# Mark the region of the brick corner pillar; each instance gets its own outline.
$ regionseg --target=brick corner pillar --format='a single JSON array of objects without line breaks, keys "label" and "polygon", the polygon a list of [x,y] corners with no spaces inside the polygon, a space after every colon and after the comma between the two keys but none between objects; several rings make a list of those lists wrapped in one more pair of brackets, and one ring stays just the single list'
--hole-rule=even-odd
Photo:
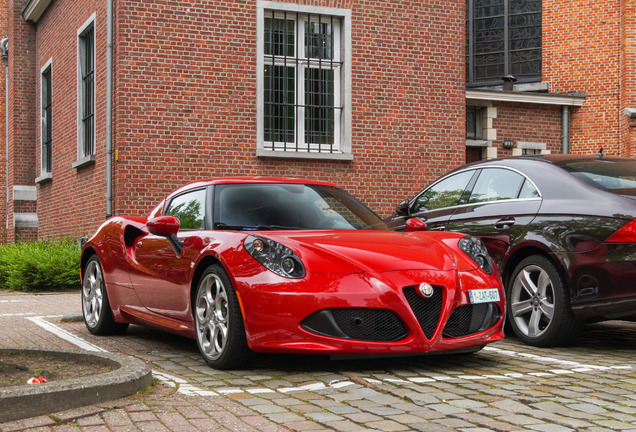
[{"label": "brick corner pillar", "polygon": [[10,243],[17,241],[34,240],[37,236],[37,192],[35,184],[36,162],[36,112],[37,81],[36,76],[36,29],[24,20],[21,12],[29,0],[6,0],[8,4],[7,28],[9,40],[8,45],[8,69],[7,128],[7,144],[4,150],[7,164],[0,168],[5,171],[6,181],[4,185],[6,197],[6,241]]}]

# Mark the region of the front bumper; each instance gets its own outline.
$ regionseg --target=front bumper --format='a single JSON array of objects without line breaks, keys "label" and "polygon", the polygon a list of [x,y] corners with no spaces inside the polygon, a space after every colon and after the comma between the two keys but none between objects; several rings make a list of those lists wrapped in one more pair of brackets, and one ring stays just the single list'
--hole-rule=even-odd
[{"label": "front bumper", "polygon": [[[305,278],[298,280],[285,279],[268,272],[259,271],[248,272],[251,276],[235,278],[235,284],[241,302],[248,342],[251,349],[260,352],[315,353],[335,355],[423,353],[482,346],[503,338],[504,306],[504,295],[498,274],[488,275],[479,270],[463,272],[451,271],[405,271],[375,273],[340,274],[324,273],[308,273]],[[468,296],[468,289],[498,288],[501,301],[490,304],[471,305]],[[417,288],[423,281],[433,286],[436,292],[429,300],[418,294]]]}]

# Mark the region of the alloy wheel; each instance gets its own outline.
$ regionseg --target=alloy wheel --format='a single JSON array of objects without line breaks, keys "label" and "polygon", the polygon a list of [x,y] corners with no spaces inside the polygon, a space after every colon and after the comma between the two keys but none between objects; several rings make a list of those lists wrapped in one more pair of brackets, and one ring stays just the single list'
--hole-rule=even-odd
[{"label": "alloy wheel", "polygon": [[83,312],[86,323],[89,327],[93,328],[97,326],[103,313],[104,297],[104,283],[101,268],[97,260],[93,260],[88,263],[84,276],[82,287],[82,294]]},{"label": "alloy wheel", "polygon": [[515,325],[521,333],[530,338],[539,338],[547,331],[554,318],[555,310],[555,294],[553,282],[546,270],[537,265],[529,265],[520,270],[513,281],[510,298],[510,310]]},{"label": "alloy wheel", "polygon": [[226,288],[223,282],[219,276],[213,273],[208,273],[201,282],[198,290],[196,302],[196,329],[198,341],[203,355],[213,360],[219,358],[222,354],[228,342],[228,301]]}]

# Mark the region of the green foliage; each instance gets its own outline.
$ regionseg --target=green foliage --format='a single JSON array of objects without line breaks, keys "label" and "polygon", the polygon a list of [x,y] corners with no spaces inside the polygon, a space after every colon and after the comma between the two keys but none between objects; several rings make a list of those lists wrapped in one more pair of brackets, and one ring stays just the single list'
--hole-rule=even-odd
[{"label": "green foliage", "polygon": [[75,240],[66,239],[57,241],[30,242],[0,245],[0,288],[21,291],[52,291],[72,289],[78,289],[80,285],[79,266],[81,252]]}]

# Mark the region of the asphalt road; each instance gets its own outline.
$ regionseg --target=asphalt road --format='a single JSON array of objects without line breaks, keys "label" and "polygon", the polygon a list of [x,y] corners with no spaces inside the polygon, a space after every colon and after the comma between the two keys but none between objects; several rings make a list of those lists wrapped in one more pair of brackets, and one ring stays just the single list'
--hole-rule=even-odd
[{"label": "asphalt road", "polygon": [[106,403],[0,425],[0,430],[79,431],[347,431],[371,430],[384,431],[582,431],[636,431],[636,323],[614,321],[587,326],[578,343],[569,348],[541,349],[527,346],[512,338],[491,345],[476,354],[334,361],[317,356],[264,355],[257,357],[250,370],[218,371],[207,367],[199,355],[195,341],[132,325],[123,336],[97,337],[90,334],[81,322],[60,322],[62,315],[82,309],[79,294],[28,295],[0,292],[0,348],[72,349],[126,354],[150,363],[157,384],[151,391]]}]

